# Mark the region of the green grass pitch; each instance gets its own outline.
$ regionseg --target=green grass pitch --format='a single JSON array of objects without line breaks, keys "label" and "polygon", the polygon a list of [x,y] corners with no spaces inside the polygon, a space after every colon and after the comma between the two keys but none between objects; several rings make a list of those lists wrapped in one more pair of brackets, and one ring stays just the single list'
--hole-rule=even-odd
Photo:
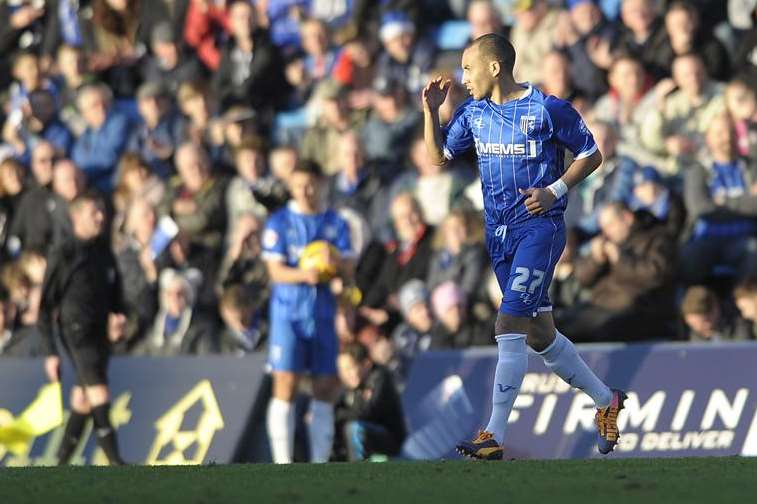
[{"label": "green grass pitch", "polygon": [[466,461],[369,463],[277,466],[265,464],[180,467],[130,467],[0,468],[0,502],[45,504],[138,502],[143,503],[274,503],[339,502],[400,504],[479,503],[549,503],[560,504],[601,502],[610,504],[633,503],[653,504],[657,503],[716,504],[757,502],[757,459],[731,458],[690,458],[686,459],[634,459],[479,462]]}]

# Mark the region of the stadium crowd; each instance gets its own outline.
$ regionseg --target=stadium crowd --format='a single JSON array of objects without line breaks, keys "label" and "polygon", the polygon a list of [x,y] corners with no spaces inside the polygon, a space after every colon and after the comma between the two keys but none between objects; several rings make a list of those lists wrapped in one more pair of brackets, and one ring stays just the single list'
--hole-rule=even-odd
[{"label": "stadium crowd", "polygon": [[[516,77],[570,102],[582,113],[605,158],[600,169],[572,192],[566,219],[571,233],[550,291],[557,323],[574,341],[713,340],[754,339],[757,332],[757,278],[750,273],[757,258],[757,0],[373,0],[78,0],[1,0],[0,29],[0,245],[1,249],[0,356],[38,356],[41,350],[37,321],[48,250],[72,231],[67,206],[81,194],[97,191],[107,206],[107,235],[119,267],[126,318],[112,318],[107,334],[117,353],[137,355],[245,354],[265,349],[269,282],[261,252],[267,215],[288,203],[287,176],[301,159],[317,161],[325,176],[325,202],[349,221],[356,262],[355,287],[334,285],[342,294],[336,322],[342,344],[362,342],[373,362],[388,366],[401,383],[415,354],[427,350],[492,344],[493,320],[502,295],[487,265],[480,214],[483,204],[474,157],[441,167],[430,162],[423,143],[419,91],[431,76],[447,75],[454,83],[441,115],[447,121],[467,94],[460,82],[460,54],[468,41],[490,31],[508,35],[517,49]],[[364,360],[361,351],[350,346],[354,364]]]}]

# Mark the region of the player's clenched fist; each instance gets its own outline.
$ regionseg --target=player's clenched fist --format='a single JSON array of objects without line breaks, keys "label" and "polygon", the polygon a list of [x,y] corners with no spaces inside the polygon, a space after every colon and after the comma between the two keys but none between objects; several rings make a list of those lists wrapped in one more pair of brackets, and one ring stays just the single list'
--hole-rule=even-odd
[{"label": "player's clenched fist", "polygon": [[528,196],[524,202],[524,204],[531,215],[539,215],[545,213],[551,209],[556,200],[555,195],[550,190],[541,188],[529,188],[527,189],[519,189],[520,194]]},{"label": "player's clenched fist", "polygon": [[436,77],[427,84],[423,90],[422,95],[424,108],[433,111],[438,110],[445,100],[451,85],[451,81],[448,79],[445,80],[441,77]]}]

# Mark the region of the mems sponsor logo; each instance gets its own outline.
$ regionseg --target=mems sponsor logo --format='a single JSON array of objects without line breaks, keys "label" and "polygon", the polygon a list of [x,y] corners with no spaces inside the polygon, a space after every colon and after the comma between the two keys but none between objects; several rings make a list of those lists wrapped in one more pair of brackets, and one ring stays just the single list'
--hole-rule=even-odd
[{"label": "mems sponsor logo", "polygon": [[534,158],[537,154],[537,148],[536,141],[530,140],[525,143],[499,143],[483,142],[475,138],[475,143],[476,151],[479,156],[492,155],[518,157],[525,157]]}]

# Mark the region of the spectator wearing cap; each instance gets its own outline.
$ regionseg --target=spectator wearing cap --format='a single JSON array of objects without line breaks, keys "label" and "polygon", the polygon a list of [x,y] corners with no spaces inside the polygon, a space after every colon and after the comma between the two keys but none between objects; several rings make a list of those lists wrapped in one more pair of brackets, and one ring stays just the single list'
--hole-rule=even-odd
[{"label": "spectator wearing cap", "polygon": [[415,25],[403,11],[391,11],[384,14],[381,21],[379,36],[383,48],[376,63],[376,74],[392,81],[404,84],[408,92],[414,95],[425,85],[425,75],[434,65],[435,51],[434,45],[424,38],[416,37]]},{"label": "spectator wearing cap", "polygon": [[433,313],[437,321],[432,330],[432,349],[455,348],[463,349],[473,346],[492,345],[492,333],[486,328],[469,320],[466,295],[454,281],[447,281],[436,287],[431,293],[431,304]]},{"label": "spectator wearing cap", "polygon": [[678,238],[683,231],[686,220],[686,210],[682,198],[667,187],[658,171],[653,166],[646,166],[634,174],[634,183],[631,196],[628,202],[631,211],[643,210],[648,212],[666,225],[671,237]]},{"label": "spectator wearing cap", "polygon": [[556,36],[556,46],[565,52],[571,63],[570,67],[571,77],[577,89],[591,100],[595,100],[607,90],[605,83],[604,73],[610,63],[609,58],[609,51],[603,48],[609,48],[610,41],[614,38],[616,31],[613,25],[607,22],[596,0],[567,0],[566,5],[569,15],[561,15],[558,21],[558,26]]},{"label": "spectator wearing cap", "polygon": [[679,89],[660,99],[658,107],[647,114],[642,123],[640,139],[642,147],[654,154],[662,157],[662,163],[657,167],[669,174],[674,175],[693,163],[703,142],[704,133],[714,117],[724,111],[723,85],[710,80],[700,57],[695,54],[677,56],[673,63],[673,80]]},{"label": "spectator wearing cap", "polygon": [[391,339],[394,350],[391,367],[397,371],[398,376],[406,378],[409,371],[409,366],[417,354],[428,350],[432,347],[433,337],[431,333],[434,324],[434,320],[429,305],[429,294],[423,281],[419,279],[410,279],[399,288],[397,298],[401,321],[391,334]]},{"label": "spectator wearing cap", "polygon": [[176,148],[182,141],[185,125],[180,115],[173,110],[173,106],[168,90],[160,82],[146,82],[139,87],[137,94],[137,104],[141,122],[133,129],[128,146],[129,151],[138,153],[149,166],[154,174],[165,180],[173,175],[172,159]]},{"label": "spectator wearing cap", "polygon": [[329,79],[320,83],[315,92],[317,114],[316,123],[306,131],[301,144],[301,158],[313,160],[319,164],[326,175],[334,175],[340,170],[339,145],[342,135],[349,130],[358,130],[362,124],[360,117],[355,113],[351,113],[347,103],[346,87],[334,80]]},{"label": "spectator wearing cap", "polygon": [[645,68],[656,81],[669,75],[669,66],[658,63],[658,57],[666,43],[667,34],[660,16],[657,3],[653,0],[622,0],[621,9],[621,21],[620,32],[612,45],[612,54],[629,54],[640,60]]},{"label": "spectator wearing cap", "polygon": [[545,0],[517,0],[514,4],[514,13],[516,22],[511,32],[510,39],[518,56],[515,63],[514,74],[517,81],[540,82],[543,77],[543,61],[545,57],[555,44],[556,30],[558,19],[558,12],[549,7]]},{"label": "spectator wearing cap", "polygon": [[689,287],[686,291],[681,304],[681,313],[687,329],[689,341],[698,342],[712,342],[745,340],[753,338],[751,324],[736,313],[720,300],[715,292],[705,286],[697,285]]},{"label": "spectator wearing cap", "polygon": [[88,127],[72,146],[71,158],[87,177],[88,185],[108,194],[112,191],[118,159],[125,150],[132,130],[132,125],[128,117],[112,106],[112,93],[105,84],[89,84],[80,89],[77,98],[78,109]]},{"label": "spectator wearing cap", "polygon": [[[689,215],[690,238],[682,255],[682,275],[689,282],[701,282],[715,273],[716,269],[738,275],[749,271],[754,263],[755,229],[754,219],[757,215],[757,165],[754,161],[737,156],[733,125],[729,115],[719,115],[712,120],[706,134],[707,158],[686,172],[684,182],[684,199]],[[723,246],[723,240],[728,240],[728,246]]]},{"label": "spectator wearing cap", "polygon": [[168,21],[164,21],[157,24],[152,30],[150,42],[151,53],[146,59],[143,69],[143,81],[162,85],[170,95],[175,95],[181,83],[197,81],[202,75],[202,66],[191,51],[182,51],[179,44],[172,24]]},{"label": "spectator wearing cap", "polygon": [[420,113],[409,105],[406,90],[402,83],[379,75],[374,84],[374,95],[371,112],[362,130],[362,136],[366,151],[366,158],[370,161],[382,162],[387,165],[388,173],[380,174],[386,179],[394,178],[391,176],[400,171],[400,167],[407,154],[409,146],[408,139],[412,137],[412,133],[420,119]]},{"label": "spectator wearing cap", "polygon": [[249,2],[237,0],[232,2],[229,7],[229,25],[231,37],[222,49],[220,64],[213,80],[213,86],[222,108],[234,104],[243,103],[262,113],[271,113],[272,109],[282,106],[286,100],[289,87],[284,75],[284,64],[278,49],[270,41],[268,31],[257,26],[253,7]]},{"label": "spectator wearing cap", "polygon": [[678,56],[691,53],[697,54],[701,57],[708,75],[715,80],[723,82],[728,80],[730,76],[730,60],[727,49],[717,38],[701,29],[700,15],[696,8],[691,2],[682,0],[675,0],[668,8],[665,14],[664,21],[667,38],[657,55],[660,66],[664,66],[670,69],[674,60]]}]

